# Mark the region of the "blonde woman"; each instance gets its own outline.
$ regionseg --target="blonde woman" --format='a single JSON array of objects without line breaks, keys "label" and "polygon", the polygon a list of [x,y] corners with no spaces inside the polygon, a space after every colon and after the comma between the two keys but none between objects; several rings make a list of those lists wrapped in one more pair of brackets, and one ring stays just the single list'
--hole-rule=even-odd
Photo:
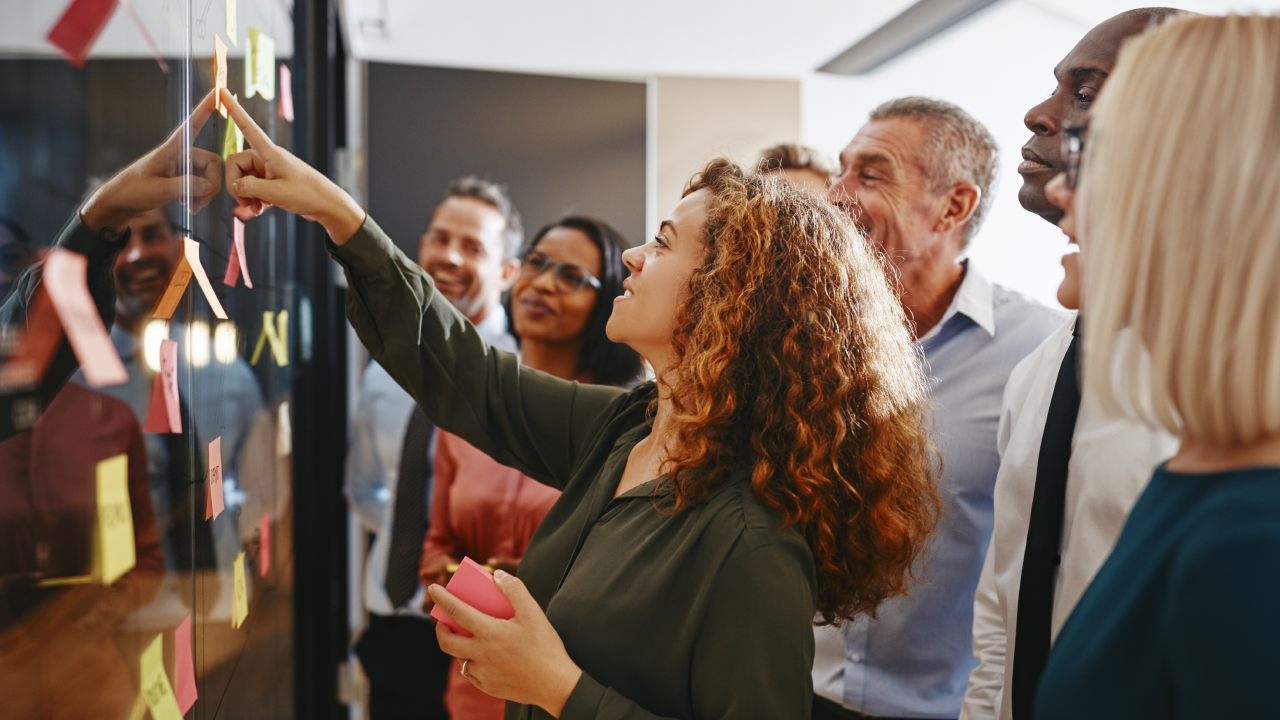
[{"label": "blonde woman", "polygon": [[1084,287],[1090,315],[1084,327],[1085,392],[1111,412],[1136,414],[1180,436],[1181,448],[1155,475],[1134,508],[1111,555],[1059,633],[1036,697],[1035,719],[1245,718],[1275,716],[1273,685],[1280,672],[1280,355],[1280,112],[1280,17],[1181,17],[1128,42],[1093,116],[1077,203]]}]

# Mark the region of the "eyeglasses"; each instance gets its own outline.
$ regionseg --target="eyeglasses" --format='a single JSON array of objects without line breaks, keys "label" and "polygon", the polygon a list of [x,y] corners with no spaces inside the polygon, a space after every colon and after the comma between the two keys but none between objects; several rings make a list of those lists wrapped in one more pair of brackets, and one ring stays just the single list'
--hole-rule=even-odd
[{"label": "eyeglasses", "polygon": [[534,249],[527,253],[522,262],[522,274],[531,278],[538,276],[549,269],[553,271],[555,287],[562,293],[569,294],[589,286],[598,290],[602,283],[587,270],[579,265],[552,260],[548,255],[541,251]]},{"label": "eyeglasses", "polygon": [[1068,127],[1064,129],[1062,141],[1062,153],[1065,165],[1065,183],[1068,190],[1074,191],[1078,185],[1081,163],[1085,146],[1085,141],[1088,131],[1088,124],[1079,126]]}]

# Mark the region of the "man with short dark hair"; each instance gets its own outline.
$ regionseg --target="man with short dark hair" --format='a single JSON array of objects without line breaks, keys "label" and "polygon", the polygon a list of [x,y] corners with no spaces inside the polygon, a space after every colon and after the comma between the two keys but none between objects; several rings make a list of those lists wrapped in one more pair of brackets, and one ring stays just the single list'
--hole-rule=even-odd
[{"label": "man with short dark hair", "polygon": [[990,205],[997,164],[997,148],[987,129],[958,107],[936,100],[911,96],[880,105],[841,154],[841,175],[828,196],[848,213],[893,264],[901,285],[901,300],[912,321],[927,372],[934,409],[934,436],[944,463],[941,486],[944,505],[936,536],[919,566],[908,596],[883,603],[876,618],[858,618],[845,629],[815,628],[814,718],[957,718],[973,660],[970,652],[973,598],[992,525],[991,499],[998,463],[996,431],[1004,385],[1013,367],[1063,321],[1063,315],[985,279],[971,261],[961,258]]},{"label": "man with short dark hair", "polygon": [[[362,378],[360,398],[352,425],[345,494],[365,528],[377,535],[366,562],[364,597],[370,623],[355,648],[370,684],[369,709],[371,720],[449,718],[443,702],[451,658],[439,650],[433,626],[421,609],[425,593],[417,578],[429,510],[433,427],[408,393],[379,365],[371,361]],[[514,283],[520,267],[516,256],[523,238],[520,218],[502,186],[469,176],[452,182],[420,240],[418,263],[434,280],[437,290],[467,317],[491,346],[515,353],[500,295]]]}]

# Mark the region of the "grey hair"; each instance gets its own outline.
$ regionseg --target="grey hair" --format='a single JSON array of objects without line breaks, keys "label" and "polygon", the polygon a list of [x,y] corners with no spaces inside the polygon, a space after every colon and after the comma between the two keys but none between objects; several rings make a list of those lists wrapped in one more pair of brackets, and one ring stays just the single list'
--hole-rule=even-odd
[{"label": "grey hair", "polygon": [[921,120],[929,123],[931,132],[918,156],[920,167],[934,192],[943,192],[960,183],[971,183],[980,190],[979,204],[966,224],[964,239],[965,246],[975,236],[992,204],[998,173],[998,146],[987,128],[962,109],[950,103],[928,97],[910,96],[885,102],[872,111],[870,120],[875,121],[898,117]]},{"label": "grey hair", "polygon": [[505,186],[473,176],[467,176],[453,180],[449,185],[445,199],[456,197],[472,198],[492,206],[503,216],[505,223],[503,234],[503,260],[516,257],[521,247],[524,237],[521,217],[511,200]]}]

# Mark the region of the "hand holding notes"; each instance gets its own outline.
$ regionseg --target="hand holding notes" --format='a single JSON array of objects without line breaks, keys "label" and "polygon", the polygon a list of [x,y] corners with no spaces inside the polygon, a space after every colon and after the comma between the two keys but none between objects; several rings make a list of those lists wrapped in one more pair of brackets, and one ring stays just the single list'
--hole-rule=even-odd
[{"label": "hand holding notes", "polygon": [[[466,602],[463,598],[438,585],[427,587],[428,594],[438,607],[432,612],[446,614],[450,622],[441,621],[436,627],[441,649],[455,657],[469,661],[467,671],[472,683],[488,694],[519,703],[537,705],[557,717],[581,675],[581,671],[568,655],[563,643],[543,611],[520,580],[499,569],[492,579],[515,613],[508,620],[494,617]],[[486,581],[487,574],[472,560],[473,581]],[[468,570],[466,560],[449,586],[454,587]],[[451,630],[450,623],[473,635],[469,638]]]},{"label": "hand holding notes", "polygon": [[239,218],[248,220],[275,204],[287,211],[321,223],[337,245],[343,244],[360,228],[365,218],[364,210],[344,191],[322,174],[286,150],[274,144],[228,91],[222,90],[222,101],[226,106],[232,119],[241,130],[252,149],[227,157],[227,189],[239,206],[234,211]]},{"label": "hand holding notes", "polygon": [[[191,210],[194,214],[204,208],[220,190],[222,179],[221,159],[217,154],[189,146],[214,110],[214,95],[212,91],[199,102],[186,122],[180,126],[160,145],[118,173],[100,187],[81,208],[80,214],[85,223],[93,230],[109,227],[122,231],[130,219],[141,213],[158,208],[174,200],[186,201],[189,184]],[[192,175],[184,175],[183,155],[189,151]]]}]

